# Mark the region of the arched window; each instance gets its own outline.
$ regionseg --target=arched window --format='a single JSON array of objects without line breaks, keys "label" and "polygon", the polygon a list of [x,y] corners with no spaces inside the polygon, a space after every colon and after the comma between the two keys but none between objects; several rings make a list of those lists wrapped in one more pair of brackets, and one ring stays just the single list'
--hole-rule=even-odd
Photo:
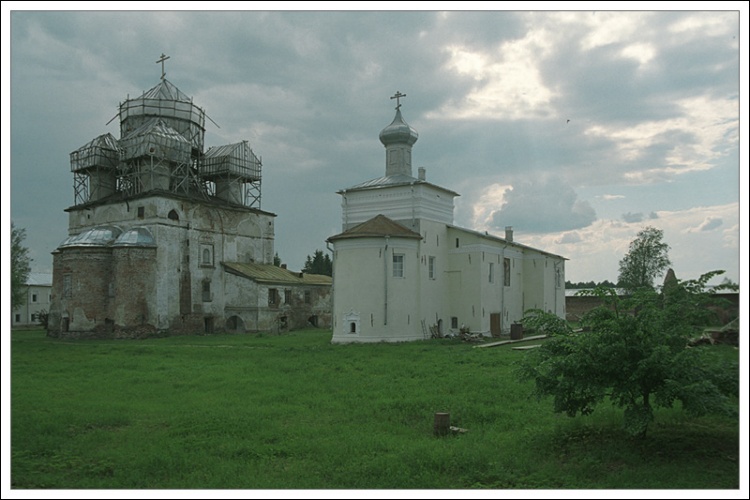
[{"label": "arched window", "polygon": [[208,248],[204,248],[202,252],[202,264],[206,265],[210,265],[211,263],[211,256],[210,251]]},{"label": "arched window", "polygon": [[179,221],[179,217],[178,213],[174,210],[171,210],[168,214],[168,219],[172,220]]}]

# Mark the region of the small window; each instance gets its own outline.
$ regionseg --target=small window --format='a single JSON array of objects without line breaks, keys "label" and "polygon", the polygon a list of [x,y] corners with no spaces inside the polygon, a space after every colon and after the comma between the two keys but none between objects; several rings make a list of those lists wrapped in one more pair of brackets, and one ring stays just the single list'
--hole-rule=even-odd
[{"label": "small window", "polygon": [[489,283],[494,283],[494,263],[489,263]]},{"label": "small window", "polygon": [[354,334],[358,333],[357,332],[356,326],[357,328],[356,322],[350,322],[350,324],[349,333]]},{"label": "small window", "polygon": [[428,259],[428,273],[429,279],[435,279],[435,257],[431,255]]},{"label": "small window", "polygon": [[145,210],[143,206],[137,208],[137,215],[140,219],[144,218],[145,212]]},{"label": "small window", "polygon": [[176,221],[179,221],[179,217],[178,213],[174,210],[171,210],[168,214],[168,219]]},{"label": "small window", "polygon": [[459,238],[456,238],[455,243],[455,247],[458,248],[459,246]]},{"label": "small window", "polygon": [[209,281],[203,281],[202,286],[202,298],[203,302],[209,302],[212,300],[211,293],[211,282]]},{"label": "small window", "polygon": [[278,301],[277,289],[269,289],[268,294],[268,302],[269,306],[273,306],[277,305]]},{"label": "small window", "polygon": [[311,304],[311,294],[310,290],[305,290],[304,295],[304,300],[305,304]]},{"label": "small window", "polygon": [[291,290],[287,290],[289,289],[285,290],[285,304],[291,304],[292,302],[292,294]]},{"label": "small window", "polygon": [[504,286],[511,286],[510,271],[511,267],[511,263],[509,258],[504,258],[504,270],[503,268],[504,274]]},{"label": "small window", "polygon": [[37,301],[37,294],[32,294],[32,302],[36,303]]},{"label": "small window", "polygon": [[21,317],[20,314],[16,314],[15,317],[15,322],[18,323],[21,321]]},{"label": "small window", "polygon": [[200,265],[203,267],[213,267],[214,262],[213,259],[213,245],[202,244],[200,252]]},{"label": "small window", "polygon": [[457,329],[458,327],[458,318],[456,317],[452,317],[451,320],[451,328],[453,329]]},{"label": "small window", "polygon": [[394,254],[393,257],[393,272],[392,270],[393,277],[402,278],[404,277],[404,254]]}]

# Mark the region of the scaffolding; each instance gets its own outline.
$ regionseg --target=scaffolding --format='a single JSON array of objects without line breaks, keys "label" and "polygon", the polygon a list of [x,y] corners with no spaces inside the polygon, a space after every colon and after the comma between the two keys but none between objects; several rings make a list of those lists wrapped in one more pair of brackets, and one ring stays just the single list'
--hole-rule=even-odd
[{"label": "scaffolding", "polygon": [[85,145],[70,154],[71,171],[74,175],[74,194],[75,204],[80,204],[105,197],[115,192],[116,182],[116,173],[120,156],[117,139],[108,133],[99,136]]},{"label": "scaffolding", "polygon": [[193,104],[192,99],[183,93],[169,81],[165,79],[154,87],[137,98],[129,99],[119,105],[120,129],[121,137],[125,137],[153,118],[161,118],[166,124],[188,140],[196,157],[203,151],[206,113],[199,107]]},{"label": "scaffolding", "polygon": [[118,190],[130,196],[146,191],[158,189],[189,194],[191,184],[197,184],[191,156],[191,145],[183,136],[169,126],[160,118],[152,118],[120,140],[121,162],[118,171]]},{"label": "scaffolding", "polygon": [[246,140],[241,142],[227,145],[209,148],[200,162],[199,171],[200,177],[208,182],[209,194],[224,200],[254,208],[260,209],[261,199],[261,176],[262,162],[254,153]]},{"label": "scaffolding", "polygon": [[137,98],[128,98],[119,105],[120,133],[119,141],[110,134],[100,136],[71,154],[71,170],[74,174],[74,189],[76,205],[104,198],[118,191],[125,198],[153,190],[162,190],[205,199],[211,196],[223,201],[260,209],[261,197],[261,159],[254,154],[247,141],[211,148],[203,154],[206,113],[170,82],[163,78],[158,84]]}]

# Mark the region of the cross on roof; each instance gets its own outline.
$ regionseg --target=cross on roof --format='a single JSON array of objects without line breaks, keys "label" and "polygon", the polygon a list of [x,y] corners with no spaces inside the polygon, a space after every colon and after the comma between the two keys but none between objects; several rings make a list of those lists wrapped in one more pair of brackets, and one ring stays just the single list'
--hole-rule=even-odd
[{"label": "cross on roof", "polygon": [[162,72],[161,79],[163,80],[165,77],[164,65],[164,61],[170,58],[170,56],[167,56],[163,53],[162,53],[159,60],[156,61],[156,63],[161,63],[162,67]]},{"label": "cross on roof", "polygon": [[390,99],[394,99],[394,97],[397,101],[397,105],[395,109],[397,110],[401,107],[400,100],[401,97],[405,97],[407,95],[405,94],[401,94],[400,91],[396,91],[396,93],[394,96],[390,97]]}]

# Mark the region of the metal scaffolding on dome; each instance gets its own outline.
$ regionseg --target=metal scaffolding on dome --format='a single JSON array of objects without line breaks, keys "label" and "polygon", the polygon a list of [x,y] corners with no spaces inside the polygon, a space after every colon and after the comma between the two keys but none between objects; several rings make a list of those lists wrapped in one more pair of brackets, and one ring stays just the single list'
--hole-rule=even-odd
[{"label": "metal scaffolding on dome", "polygon": [[116,184],[116,174],[120,158],[119,148],[117,139],[109,133],[99,136],[70,154],[71,171],[74,175],[74,197],[76,205],[107,196],[115,192]]},{"label": "metal scaffolding on dome", "polygon": [[197,190],[202,191],[195,167],[196,162],[191,155],[191,146],[187,139],[160,118],[152,118],[120,140],[121,162],[118,171],[118,190],[130,196],[145,191],[158,189],[191,194]]},{"label": "metal scaffolding on dome", "polygon": [[162,65],[161,79],[157,85],[135,98],[128,98],[119,104],[118,113],[110,121],[120,118],[120,139],[116,139],[111,133],[102,135],[70,154],[71,170],[74,174],[74,193],[76,205],[103,199],[117,193],[125,198],[154,190],[168,191],[206,200],[211,196],[217,200],[259,209],[261,201],[261,159],[254,154],[247,141],[211,148],[204,152],[205,119],[213,120],[185,94],[165,78],[164,63],[170,57],[163,54],[156,62]]},{"label": "metal scaffolding on dome", "polygon": [[195,156],[203,151],[206,113],[192,102],[192,98],[183,93],[168,80],[163,79],[156,86],[134,99],[128,99],[119,105],[119,113],[121,138],[126,136],[152,118],[158,117],[188,140]]},{"label": "metal scaffolding on dome", "polygon": [[209,194],[224,200],[259,209],[261,204],[261,176],[262,164],[261,159],[256,156],[250,147],[248,141],[242,141],[238,143],[208,148],[199,165],[199,176],[206,181]]}]

